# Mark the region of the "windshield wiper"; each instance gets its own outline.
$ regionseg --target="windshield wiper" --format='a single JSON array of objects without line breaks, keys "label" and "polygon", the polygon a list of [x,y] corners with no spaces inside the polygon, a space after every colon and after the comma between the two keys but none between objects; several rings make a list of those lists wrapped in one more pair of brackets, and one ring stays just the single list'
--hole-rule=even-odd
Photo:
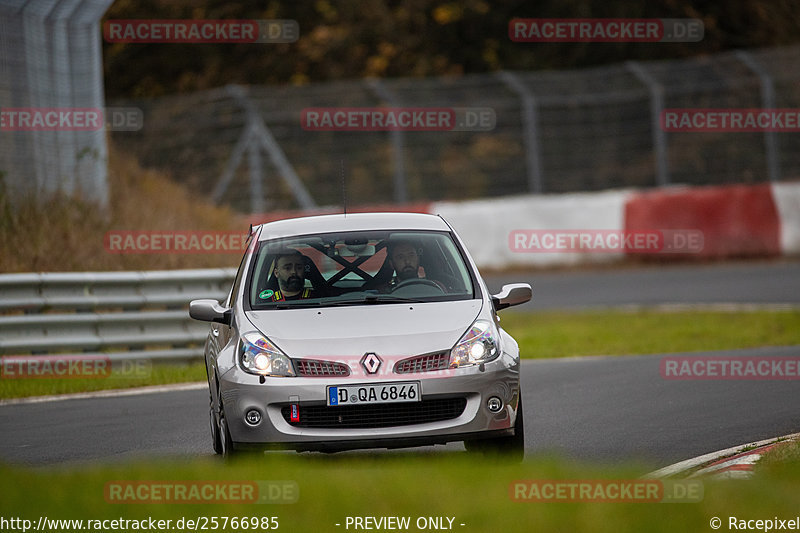
[{"label": "windshield wiper", "polygon": [[324,305],[319,301],[310,301],[292,300],[291,303],[287,302],[283,302],[277,303],[273,306],[269,308],[273,309],[288,309],[301,308],[318,307]]},{"label": "windshield wiper", "polygon": [[423,303],[430,301],[417,298],[402,297],[387,295],[381,295],[382,297],[377,302],[384,303]]},{"label": "windshield wiper", "polygon": [[423,303],[427,301],[413,298],[397,297],[386,295],[369,294],[359,299],[353,299],[338,301],[331,301],[326,303],[326,305],[337,306],[341,306],[367,304],[367,305],[374,304],[407,303]]}]

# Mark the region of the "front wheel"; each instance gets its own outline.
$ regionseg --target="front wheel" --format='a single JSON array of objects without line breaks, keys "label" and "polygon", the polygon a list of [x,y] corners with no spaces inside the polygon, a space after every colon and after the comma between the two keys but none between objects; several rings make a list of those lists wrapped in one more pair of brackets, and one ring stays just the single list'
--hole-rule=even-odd
[{"label": "front wheel", "polygon": [[210,398],[209,405],[209,417],[212,445],[215,454],[222,454],[222,446],[220,428],[219,419],[215,412],[214,401],[209,389],[209,394]]},{"label": "front wheel", "polygon": [[221,406],[219,420],[219,432],[221,448],[219,453],[225,458],[229,459],[235,455],[235,451],[225,415],[223,406]]},{"label": "front wheel", "polygon": [[524,422],[522,398],[520,394],[518,405],[518,410],[514,428],[514,435],[487,439],[465,441],[465,446],[468,452],[479,454],[486,457],[496,457],[505,459],[515,462],[522,462],[525,453]]}]

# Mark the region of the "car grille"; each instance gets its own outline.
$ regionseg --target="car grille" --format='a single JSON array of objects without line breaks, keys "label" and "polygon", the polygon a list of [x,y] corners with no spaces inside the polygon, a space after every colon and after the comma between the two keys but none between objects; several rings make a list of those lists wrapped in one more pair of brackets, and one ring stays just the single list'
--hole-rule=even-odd
[{"label": "car grille", "polygon": [[345,364],[337,362],[303,359],[298,359],[294,361],[296,370],[298,376],[310,377],[350,376],[350,368]]},{"label": "car grille", "polygon": [[449,364],[449,352],[439,352],[436,353],[417,356],[399,361],[395,365],[395,373],[412,373],[432,371],[446,369]]},{"label": "car grille", "polygon": [[282,411],[283,418],[291,425],[295,427],[318,428],[379,428],[420,424],[453,419],[459,417],[463,412],[468,402],[465,398],[426,399],[419,402],[381,404],[332,407],[323,405],[299,406],[299,422],[290,422],[290,406],[283,406]]}]

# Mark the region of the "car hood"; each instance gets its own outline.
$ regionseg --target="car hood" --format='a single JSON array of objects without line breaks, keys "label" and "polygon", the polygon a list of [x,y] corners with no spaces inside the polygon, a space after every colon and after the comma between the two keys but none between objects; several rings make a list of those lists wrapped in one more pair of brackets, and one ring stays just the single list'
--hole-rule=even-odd
[{"label": "car hood", "polygon": [[290,357],[319,358],[360,357],[369,351],[390,357],[415,355],[450,349],[461,337],[477,317],[481,309],[481,300],[474,300],[404,304],[371,304],[358,306],[252,311],[246,313],[247,318],[267,337]]}]

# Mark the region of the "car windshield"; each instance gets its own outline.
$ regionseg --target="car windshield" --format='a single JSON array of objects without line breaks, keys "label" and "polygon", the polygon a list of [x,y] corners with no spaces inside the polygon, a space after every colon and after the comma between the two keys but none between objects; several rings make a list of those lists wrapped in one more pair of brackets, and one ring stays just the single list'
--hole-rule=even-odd
[{"label": "car windshield", "polygon": [[431,231],[358,231],[320,234],[261,241],[254,256],[248,287],[250,307],[255,310],[294,307],[369,305],[389,303],[428,302],[471,299],[475,297],[473,279],[450,233]]}]

